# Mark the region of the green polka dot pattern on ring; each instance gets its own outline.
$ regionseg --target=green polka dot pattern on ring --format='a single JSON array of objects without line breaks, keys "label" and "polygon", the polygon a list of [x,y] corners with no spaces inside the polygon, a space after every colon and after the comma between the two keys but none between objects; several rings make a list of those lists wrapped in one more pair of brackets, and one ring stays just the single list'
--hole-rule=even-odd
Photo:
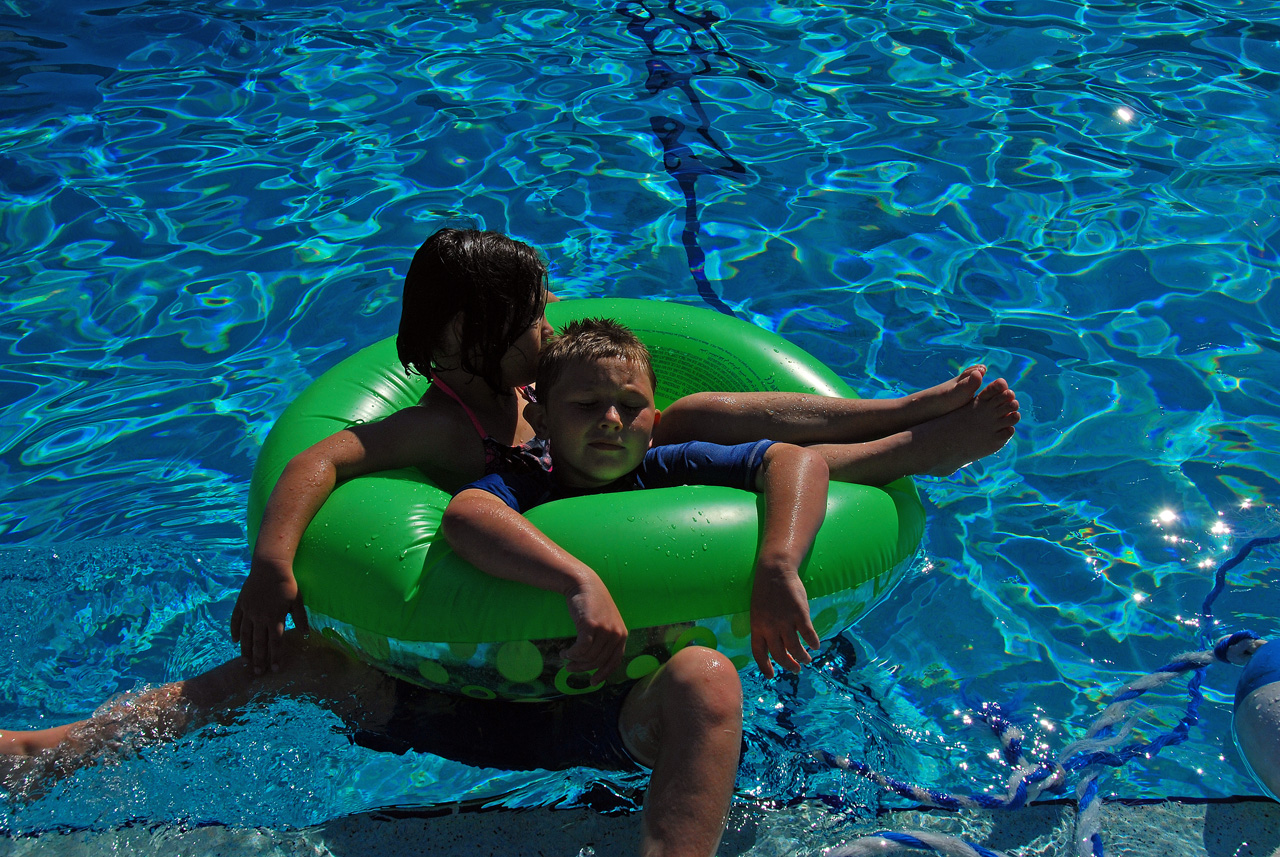
[{"label": "green polka dot pattern on ring", "polygon": [[495,656],[495,667],[502,676],[512,682],[521,683],[531,682],[539,677],[543,672],[544,660],[542,654],[531,641],[514,641],[501,644]]},{"label": "green polka dot pattern on ring", "polygon": [[441,664],[436,661],[425,659],[421,659],[417,665],[418,671],[421,677],[432,684],[443,685],[447,685],[450,680],[448,672]]},{"label": "green polka dot pattern on ring", "polygon": [[[418,644],[393,639],[376,651],[387,651],[386,657],[376,657],[358,642],[368,634],[329,617],[310,613],[312,628],[348,652],[405,681],[475,697],[528,699],[592,693],[602,685],[591,685],[589,676],[567,672],[559,653],[574,642],[570,637],[533,641],[511,641],[461,646],[435,643]],[[745,612],[683,623],[632,630],[621,667],[605,681],[610,684],[643,678],[658,668],[671,654],[689,645],[710,646],[724,653],[740,670],[753,664],[749,635],[741,636]],[[843,592],[810,601],[817,628],[829,625],[838,631],[850,625],[870,597],[874,585],[869,582],[853,592]]]},{"label": "green polka dot pattern on ring", "polygon": [[[337,647],[407,681],[465,695],[527,699],[593,692],[590,677],[567,674],[560,652],[572,644],[574,630],[561,596],[485,575],[458,559],[436,532],[449,496],[414,469],[370,474],[341,483],[312,521],[297,551],[294,567],[312,626]],[[750,586],[760,527],[758,498],[750,492],[704,486],[570,498],[530,510],[528,519],[557,543],[597,571],[611,592],[630,633],[623,663],[606,684],[643,678],[685,645],[712,645],[741,667],[750,665]],[[701,390],[782,391],[852,397],[849,387],[817,361],[780,337],[728,316],[666,302],[599,299],[555,303],[546,310],[553,327],[584,316],[611,316],[630,326],[650,349],[659,381],[658,406]],[[832,484],[826,520],[800,576],[810,597],[811,614],[823,636],[840,632],[897,581],[923,532],[923,509],[909,479],[880,488]],[[403,373],[390,338],[351,356],[320,377],[285,411],[263,446],[250,486],[250,540],[256,539],[266,499],[291,457],[351,424],[374,422],[421,400],[427,381]]]}]

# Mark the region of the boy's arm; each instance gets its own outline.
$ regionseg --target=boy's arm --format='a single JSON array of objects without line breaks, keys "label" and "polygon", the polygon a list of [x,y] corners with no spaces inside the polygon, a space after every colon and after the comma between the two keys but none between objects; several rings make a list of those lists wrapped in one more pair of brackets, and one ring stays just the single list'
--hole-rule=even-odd
[{"label": "boy's arm", "polygon": [[606,587],[594,571],[556,544],[519,513],[488,491],[470,488],[456,494],[444,513],[442,531],[456,553],[485,573],[505,579],[514,580],[563,595],[578,634],[575,644],[563,652],[569,669],[576,672],[595,671],[592,683],[601,683],[621,663],[627,635],[626,627]]},{"label": "boy's arm", "polygon": [[[292,568],[298,545],[309,523],[340,482],[366,473],[409,466],[432,464],[430,450],[424,450],[423,438],[441,440],[441,428],[422,407],[404,409],[384,420],[343,430],[302,451],[289,462],[269,496],[254,546],[249,574],[238,596],[230,621],[231,640],[240,644],[242,655],[258,674],[278,670],[286,615],[292,615],[298,628],[307,629],[305,611]],[[436,448],[466,449],[467,436],[452,444],[436,444]],[[432,473],[434,477],[447,479],[448,474]]]},{"label": "boy's arm", "polygon": [[766,451],[763,463],[756,476],[756,488],[764,493],[766,508],[763,539],[755,568],[750,612],[753,656],[766,677],[774,676],[770,655],[785,669],[795,672],[812,660],[804,644],[816,648],[821,644],[810,619],[806,591],[797,573],[825,517],[829,476],[828,465],[819,454],[809,449],[788,444],[775,444]]}]

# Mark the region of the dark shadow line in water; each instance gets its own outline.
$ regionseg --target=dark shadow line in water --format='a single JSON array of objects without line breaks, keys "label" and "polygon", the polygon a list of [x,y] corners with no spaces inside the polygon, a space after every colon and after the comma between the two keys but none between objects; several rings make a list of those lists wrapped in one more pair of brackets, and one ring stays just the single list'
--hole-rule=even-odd
[{"label": "dark shadow line in water", "polygon": [[[1168,803],[1173,803],[1191,805],[1223,805],[1257,803],[1274,805],[1275,801],[1270,798],[1258,795],[1243,795],[1219,797],[1191,796],[1170,795],[1165,797],[1157,798],[1140,798],[1106,797],[1100,801],[1105,804],[1116,804],[1126,806],[1153,806]],[[1074,804],[1075,800],[1063,799],[1065,803]]]},{"label": "dark shadow line in water", "polygon": [[1201,609],[1201,642],[1205,645],[1212,645],[1214,636],[1213,630],[1214,624],[1212,609],[1214,602],[1226,587],[1226,575],[1250,556],[1254,549],[1274,545],[1280,542],[1280,534],[1274,536],[1258,537],[1249,540],[1230,558],[1218,566],[1215,572],[1214,583],[1203,602]]},{"label": "dark shadow line in water", "polygon": [[[643,3],[631,1],[618,4],[615,11],[627,18],[626,31],[646,44],[651,56],[646,62],[645,90],[651,97],[668,90],[677,90],[684,95],[698,121],[694,127],[673,116],[657,115],[650,118],[651,130],[663,151],[663,167],[676,182],[685,200],[682,240],[690,272],[704,302],[722,313],[736,315],[716,292],[706,274],[706,255],[700,243],[701,229],[697,191],[697,177],[707,175],[736,180],[748,179],[751,172],[716,140],[709,115],[693,86],[693,77],[713,75],[711,59],[715,57],[732,62],[739,73],[759,85],[768,86],[773,82],[750,63],[730,52],[712,27],[721,20],[714,12],[686,13],[676,8],[676,0],[668,0],[665,8],[674,20],[664,25]],[[691,132],[725,160],[722,164],[707,163],[687,142],[686,132]],[[662,34],[675,29],[682,30],[689,46],[684,50],[665,50],[658,45]],[[697,67],[694,71],[676,71],[664,57],[684,57],[696,61]],[[703,47],[699,37],[710,40],[712,47]]]}]

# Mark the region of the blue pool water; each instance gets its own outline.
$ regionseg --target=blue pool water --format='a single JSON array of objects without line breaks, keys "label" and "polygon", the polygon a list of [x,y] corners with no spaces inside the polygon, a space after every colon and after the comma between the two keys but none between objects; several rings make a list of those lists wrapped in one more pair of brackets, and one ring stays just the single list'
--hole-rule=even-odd
[{"label": "blue pool water", "polygon": [[[313,377],[359,346],[395,332],[399,285],[414,247],[439,225],[468,223],[508,232],[541,248],[561,296],[657,297],[727,309],[798,342],[873,397],[929,385],[980,359],[1015,385],[1025,419],[1007,450],[948,479],[920,481],[931,519],[913,574],[796,687],[747,676],[749,750],[739,780],[742,799],[769,805],[829,793],[868,810],[894,803],[866,783],[801,764],[806,747],[853,753],[896,776],[946,790],[999,792],[1009,771],[971,712],[994,700],[1027,731],[1036,757],[1051,756],[1084,731],[1114,688],[1199,645],[1196,614],[1217,563],[1245,536],[1276,531],[1280,465],[1280,97],[1280,13],[1272,2],[714,2],[298,2],[294,0],[0,0],[0,348],[0,647],[0,725],[35,728],[86,716],[108,695],[187,676],[235,656],[224,629],[247,564],[243,514],[251,466],[272,420]],[[372,807],[486,799],[509,807],[600,800],[603,788],[633,800],[638,780],[594,774],[495,774],[424,756],[392,757],[349,746],[335,717],[305,700],[265,704],[180,742],[67,778],[35,801],[3,810],[12,831],[116,824],[135,819],[297,826]],[[1103,794],[1137,798],[1255,794],[1228,738],[1234,667],[1211,668],[1205,706],[1188,742],[1107,776]],[[1273,550],[1239,568],[1216,608],[1221,628],[1276,633],[1280,604]],[[1151,739],[1178,721],[1184,684],[1153,696],[1138,734]]]}]

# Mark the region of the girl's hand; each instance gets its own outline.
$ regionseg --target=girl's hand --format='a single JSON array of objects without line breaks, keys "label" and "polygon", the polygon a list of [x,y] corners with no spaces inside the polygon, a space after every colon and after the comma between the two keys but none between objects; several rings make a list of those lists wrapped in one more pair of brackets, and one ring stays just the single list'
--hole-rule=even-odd
[{"label": "girl's hand", "polygon": [[757,567],[754,579],[750,614],[752,651],[757,664],[765,677],[772,678],[775,673],[769,656],[787,671],[799,672],[802,664],[809,664],[813,660],[804,644],[816,649],[820,647],[820,640],[811,622],[806,591],[795,570],[771,569]]},{"label": "girl's hand", "polygon": [[567,606],[578,633],[575,643],[563,652],[569,670],[575,672],[592,672],[591,685],[600,685],[620,664],[623,658],[628,631],[613,600],[603,582],[596,578],[582,584],[566,595]]},{"label": "girl's hand", "polygon": [[309,629],[304,608],[292,570],[288,564],[254,558],[249,575],[239,594],[231,617],[230,630],[232,640],[240,644],[242,657],[251,664],[255,674],[260,675],[269,670],[279,672],[286,615],[292,615],[297,628],[306,633]]}]

